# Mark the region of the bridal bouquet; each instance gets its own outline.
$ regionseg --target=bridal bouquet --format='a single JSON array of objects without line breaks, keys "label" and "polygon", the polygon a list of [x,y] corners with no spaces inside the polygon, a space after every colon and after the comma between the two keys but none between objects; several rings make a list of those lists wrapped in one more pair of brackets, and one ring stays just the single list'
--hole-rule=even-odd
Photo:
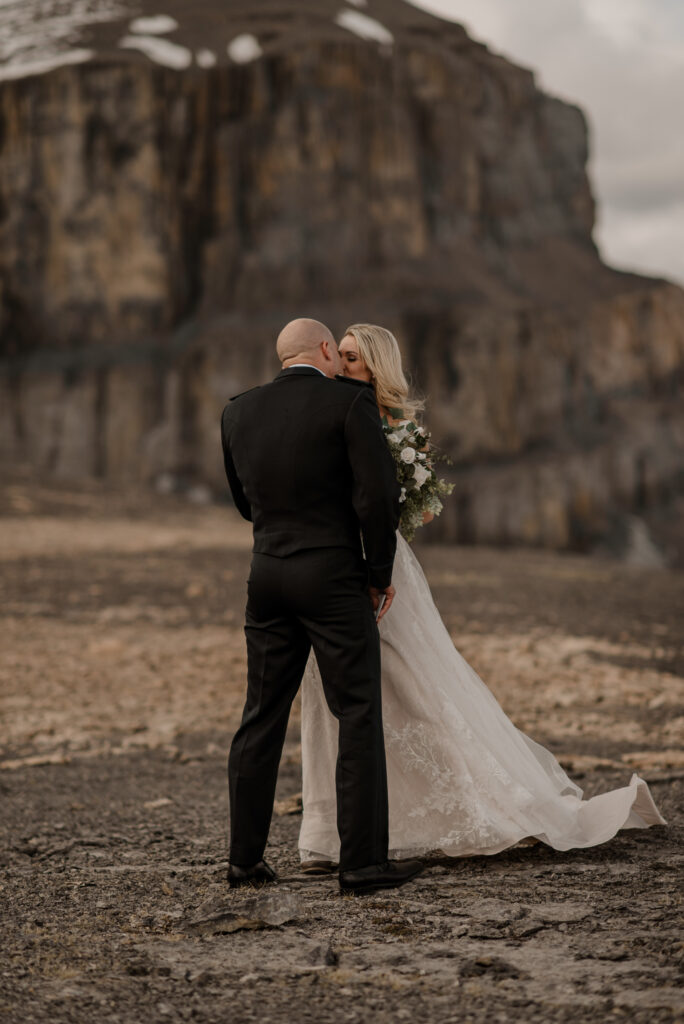
[{"label": "bridal bouquet", "polygon": [[[401,488],[400,500],[401,508],[399,531],[407,542],[412,542],[417,528],[423,525],[424,513],[430,513],[434,516],[439,515],[443,507],[442,498],[452,493],[454,485],[438,478],[434,468],[435,462],[448,461],[446,457],[438,454],[430,443],[430,433],[423,427],[412,421],[404,422],[397,426],[390,425],[387,417],[383,417],[382,423],[385,436],[396,464],[398,478]],[[401,414],[400,410],[389,409],[390,415]]]}]

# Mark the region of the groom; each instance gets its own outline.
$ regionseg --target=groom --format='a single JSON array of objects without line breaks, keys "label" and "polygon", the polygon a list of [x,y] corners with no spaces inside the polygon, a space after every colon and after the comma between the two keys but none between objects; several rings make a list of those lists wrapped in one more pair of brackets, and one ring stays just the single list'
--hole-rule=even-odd
[{"label": "groom", "polygon": [[222,414],[222,440],[226,473],[237,509],[253,523],[254,543],[246,612],[248,668],[247,696],[242,721],[232,743],[229,760],[231,827],[229,885],[271,882],[277,877],[263,859],[271,819],[278,768],[290,712],[311,648],[315,651],[327,704],[339,723],[339,749],[336,775],[341,889],[362,892],[399,886],[422,870],[420,861],[388,862],[387,786],[381,705],[379,636],[374,613],[384,595],[383,615],[394,597],[391,579],[399,514],[398,487],[394,464],[385,441],[372,386],[335,376],[341,367],[334,337],[324,325],[308,318],[289,323],[278,337],[277,352],[283,368],[274,381],[235,397]]}]

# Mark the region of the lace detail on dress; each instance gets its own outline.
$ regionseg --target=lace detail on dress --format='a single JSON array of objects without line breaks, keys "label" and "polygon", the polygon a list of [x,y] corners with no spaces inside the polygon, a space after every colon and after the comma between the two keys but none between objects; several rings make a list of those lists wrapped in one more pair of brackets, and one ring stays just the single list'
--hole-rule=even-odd
[{"label": "lace detail on dress", "polygon": [[[495,853],[531,835],[559,849],[594,845],[612,837],[619,829],[663,822],[645,783],[634,775],[629,786],[582,802],[582,791],[568,777],[551,753],[518,730],[505,714],[491,692],[455,648],[435,606],[425,576],[409,545],[399,535],[393,580],[398,592],[391,610],[380,622],[384,729],[387,759],[390,817],[390,850],[394,856],[440,850],[452,856]],[[337,751],[337,723],[326,706],[314,656],[307,665],[302,690],[303,819],[299,847],[337,861],[339,845],[336,823],[335,766]]]}]

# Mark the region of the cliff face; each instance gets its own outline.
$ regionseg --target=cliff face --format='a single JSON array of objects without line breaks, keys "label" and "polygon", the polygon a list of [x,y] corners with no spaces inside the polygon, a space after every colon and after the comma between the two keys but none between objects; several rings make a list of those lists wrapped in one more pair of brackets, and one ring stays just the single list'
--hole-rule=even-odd
[{"label": "cliff face", "polygon": [[95,475],[117,482],[152,481],[162,473],[223,488],[217,421],[227,397],[275,374],[274,336],[290,315],[317,315],[339,334],[351,320],[375,320],[395,330],[428,404],[428,422],[453,461],[456,489],[439,526],[444,537],[491,542],[522,541],[557,546],[588,543],[608,529],[616,514],[661,503],[683,486],[684,414],[676,403],[684,364],[684,292],[669,284],[614,272],[602,264],[592,242],[593,203],[586,175],[586,127],[580,111],[538,92],[532,76],[469,40],[464,32],[394,0],[367,7],[393,32],[393,47],[362,39],[329,18],[326,7],[298,6],[299,32],[276,21],[251,22],[242,5],[233,4],[240,29],[258,35],[264,55],[250,64],[173,72],[139,59],[102,56],[92,62],[0,84],[0,457],[6,462],[27,461],[40,472],[73,479]]}]

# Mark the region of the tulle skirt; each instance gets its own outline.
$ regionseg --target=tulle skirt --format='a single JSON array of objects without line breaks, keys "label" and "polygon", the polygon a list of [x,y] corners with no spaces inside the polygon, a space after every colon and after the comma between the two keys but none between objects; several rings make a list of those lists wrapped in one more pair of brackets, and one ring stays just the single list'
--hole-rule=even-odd
[{"label": "tulle skirt", "polygon": [[[457,651],[433,601],[422,569],[408,544],[399,536],[393,580],[398,592],[390,612],[381,620],[382,694],[389,797],[390,856],[418,855],[437,850],[454,857],[497,853],[531,836],[558,850],[594,846],[612,838],[620,829],[665,824],[644,781],[634,774],[627,786],[584,800],[582,791],[567,775],[552,754],[515,727],[481,679]],[[299,843],[302,859],[339,859],[339,839],[336,822],[335,766],[337,755],[337,722],[327,708],[315,659],[311,656],[302,685],[303,818]]]}]

